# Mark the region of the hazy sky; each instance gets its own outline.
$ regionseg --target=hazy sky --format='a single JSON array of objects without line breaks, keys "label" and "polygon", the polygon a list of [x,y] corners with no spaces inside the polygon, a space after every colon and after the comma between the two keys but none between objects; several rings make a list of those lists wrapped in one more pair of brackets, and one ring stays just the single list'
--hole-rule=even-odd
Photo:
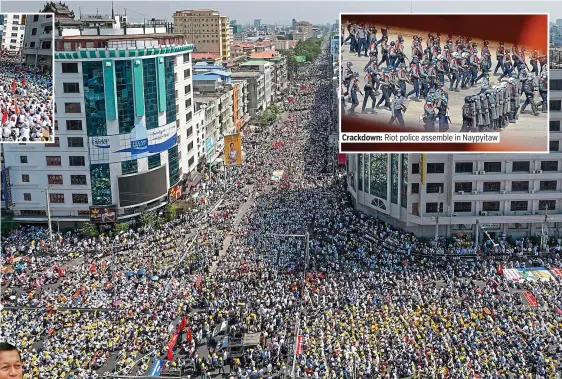
[{"label": "hazy sky", "polygon": [[[558,1],[467,1],[383,1],[379,0],[361,1],[354,0],[340,1],[230,1],[159,1],[114,1],[115,13],[123,13],[126,7],[130,21],[141,21],[145,18],[164,18],[172,21],[172,15],[175,10],[212,8],[242,24],[253,23],[253,19],[261,19],[262,23],[273,24],[290,24],[292,19],[305,20],[318,24],[333,23],[339,16],[339,12],[353,13],[358,12],[368,13],[375,12],[400,13],[404,12],[423,13],[447,13],[478,12],[501,13],[509,12],[524,13],[550,13],[550,20],[554,22],[556,18],[562,18],[562,2]],[[103,14],[111,13],[111,1],[65,1],[78,17],[79,7],[83,13],[96,13],[96,8]],[[0,12],[36,12],[44,7],[45,1],[18,1],[0,0]]]}]

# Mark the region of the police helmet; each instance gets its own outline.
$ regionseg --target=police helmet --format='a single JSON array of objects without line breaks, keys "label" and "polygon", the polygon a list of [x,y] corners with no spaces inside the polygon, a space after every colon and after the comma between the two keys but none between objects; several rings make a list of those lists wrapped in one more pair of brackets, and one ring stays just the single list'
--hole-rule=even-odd
[{"label": "police helmet", "polygon": [[534,77],[532,73],[528,73],[527,76],[527,80],[534,80]]},{"label": "police helmet", "polygon": [[359,73],[358,72],[354,72],[354,74],[352,74],[356,77],[359,77]]},{"label": "police helmet", "polygon": [[395,41],[391,41],[390,45],[393,46],[395,46]]},{"label": "police helmet", "polygon": [[403,42],[404,40],[402,36],[403,35],[398,35],[398,41]]},{"label": "police helmet", "polygon": [[419,62],[419,60],[418,56],[414,55],[412,58],[412,62],[416,62],[415,63]]},{"label": "police helmet", "polygon": [[501,46],[504,46],[504,42],[499,42],[500,47]]},{"label": "police helmet", "polygon": [[383,36],[383,39],[384,41],[388,41],[388,37],[387,36]]},{"label": "police helmet", "polygon": [[393,93],[394,93],[394,95],[398,97],[401,96],[401,91],[399,89],[395,89]]},{"label": "police helmet", "polygon": [[489,41],[487,40],[486,40],[483,42],[484,46],[488,46],[489,45]]},{"label": "police helmet", "polygon": [[466,96],[464,100],[466,102],[470,102],[471,101],[471,97],[470,96]]},{"label": "police helmet", "polygon": [[440,54],[437,56],[438,61],[439,60],[443,60],[444,58],[444,56]]},{"label": "police helmet", "polygon": [[351,68],[353,65],[353,63],[351,62],[347,62],[347,68]]}]

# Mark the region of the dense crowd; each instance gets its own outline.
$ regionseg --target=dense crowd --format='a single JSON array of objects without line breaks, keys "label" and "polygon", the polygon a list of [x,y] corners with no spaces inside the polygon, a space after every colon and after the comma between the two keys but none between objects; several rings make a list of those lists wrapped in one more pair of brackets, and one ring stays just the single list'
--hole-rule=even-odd
[{"label": "dense crowd", "polygon": [[17,59],[5,56],[0,59],[0,95],[1,141],[14,142],[53,142],[53,88],[52,75],[43,69],[21,65]]},{"label": "dense crowd", "polygon": [[[516,246],[477,246],[458,238],[451,247],[460,255],[473,255],[479,259],[434,258],[446,248],[424,244],[413,235],[356,212],[347,201],[345,172],[330,170],[329,139],[333,90],[326,44],[321,54],[291,91],[294,100],[284,106],[290,111],[273,124],[243,135],[245,158],[242,167],[230,167],[228,175],[207,175],[195,195],[197,206],[188,214],[157,229],[144,228],[119,235],[86,240],[70,235],[60,235],[50,244],[44,230],[26,228],[4,241],[3,275],[1,340],[7,339],[22,349],[28,378],[94,378],[105,372],[145,376],[153,356],[167,358],[166,344],[175,330],[181,331],[168,369],[182,368],[192,375],[260,379],[291,375],[310,378],[469,378],[559,378],[561,374],[562,318],[554,309],[562,307],[561,282],[555,281],[514,286],[496,272],[500,260],[505,268],[537,264],[518,259],[516,253],[535,248],[527,239]],[[257,342],[235,351],[233,342],[248,335],[257,335]],[[521,297],[522,290],[531,292],[542,307],[530,308]],[[549,267],[561,267],[557,253],[537,263]],[[280,180],[272,180],[273,171],[284,171]]]}]

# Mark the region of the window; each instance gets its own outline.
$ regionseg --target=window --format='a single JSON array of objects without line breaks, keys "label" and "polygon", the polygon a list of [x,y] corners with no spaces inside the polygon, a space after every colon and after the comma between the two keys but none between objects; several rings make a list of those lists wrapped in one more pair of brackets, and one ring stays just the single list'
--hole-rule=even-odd
[{"label": "window", "polygon": [[52,143],[44,143],[45,147],[60,147],[60,141],[59,137],[55,137],[54,142]]},{"label": "window", "polygon": [[79,83],[63,83],[63,92],[66,93],[78,93],[80,92],[79,87]]},{"label": "window", "polygon": [[555,141],[551,140],[550,142],[549,140],[549,151],[552,152],[558,152],[559,150],[559,141]]},{"label": "window", "polygon": [[530,170],[530,162],[528,161],[514,161],[512,165],[512,171],[515,172],[529,172]]},{"label": "window", "polygon": [[560,120],[555,120],[557,121],[550,121],[549,126],[550,133],[551,132],[560,132]]},{"label": "window", "polygon": [[81,113],[81,107],[80,103],[65,103],[65,113]]},{"label": "window", "polygon": [[66,120],[66,129],[69,131],[80,131],[83,129],[82,124],[82,120]]},{"label": "window", "polygon": [[426,203],[426,213],[442,213],[443,211],[443,202],[439,203],[439,212],[437,211],[438,207],[438,203],[436,202],[432,202],[434,203]]},{"label": "window", "polygon": [[191,107],[192,103],[192,99],[190,98],[188,99],[186,99],[185,102],[185,108],[188,109]]},{"label": "window", "polygon": [[191,75],[190,69],[185,69],[184,72],[184,78],[189,78]]},{"label": "window", "polygon": [[47,166],[61,166],[61,157],[59,156],[47,156],[46,158],[46,162]]},{"label": "window", "polygon": [[48,184],[61,185],[63,184],[63,176],[61,175],[48,175]]},{"label": "window", "polygon": [[20,156],[20,163],[24,164],[28,163],[28,160],[27,156]]},{"label": "window", "polygon": [[188,161],[188,166],[191,167],[194,163],[194,157],[191,157]]},{"label": "window", "polygon": [[32,28],[32,32],[31,35],[34,36],[37,34],[37,28]]},{"label": "window", "polygon": [[562,90],[562,81],[561,79],[557,79],[555,80],[551,79],[549,82],[549,89],[552,90]]},{"label": "window", "polygon": [[189,143],[188,146],[188,152],[189,152],[193,149],[194,145],[193,141]]},{"label": "window", "polygon": [[51,41],[43,41],[41,44],[41,48],[44,49],[51,49]]},{"label": "window", "polygon": [[84,147],[84,142],[82,137],[69,137],[67,138],[68,142],[68,147]]},{"label": "window", "polygon": [[454,205],[454,212],[471,212],[472,210],[471,205],[473,204],[470,202],[455,202]]},{"label": "window", "polygon": [[85,160],[84,156],[69,156],[69,165],[72,166],[85,166]]},{"label": "window", "polygon": [[55,120],[55,130],[59,130],[58,125],[58,120]]},{"label": "window", "polygon": [[529,181],[513,181],[512,184],[511,190],[514,192],[525,192],[529,190]]},{"label": "window", "polygon": [[412,203],[412,215],[419,216],[419,203]]},{"label": "window", "polygon": [[186,114],[186,122],[187,122],[191,121],[192,117],[192,113],[190,110],[190,112]]},{"label": "window", "polygon": [[135,158],[134,160],[125,161],[121,162],[122,171],[122,175],[124,175],[133,174],[138,172],[138,162]]},{"label": "window", "polygon": [[427,173],[430,174],[440,173],[444,173],[444,163],[427,163]]},{"label": "window", "polygon": [[22,174],[22,182],[26,183],[30,182],[30,178],[28,174]]},{"label": "window", "polygon": [[541,170],[544,171],[550,171],[548,172],[558,171],[558,161],[542,161],[541,164]]},{"label": "window", "polygon": [[555,208],[555,200],[540,200],[539,203],[539,210],[554,210]]},{"label": "window", "polygon": [[484,171],[487,172],[501,172],[501,162],[484,162]]},{"label": "window", "polygon": [[35,41],[31,41],[29,46],[30,48],[34,48],[35,46]]},{"label": "window", "polygon": [[50,202],[53,203],[64,203],[64,194],[52,193],[49,194]]},{"label": "window", "polygon": [[191,85],[188,85],[184,87],[185,95],[188,95],[191,91]]},{"label": "window", "polygon": [[183,62],[185,63],[190,62],[190,53],[187,53],[183,54]]},{"label": "window", "polygon": [[412,183],[411,188],[411,193],[414,194],[419,194],[419,183]]},{"label": "window", "polygon": [[34,15],[33,21],[35,22],[39,21],[39,15]]},{"label": "window", "polygon": [[500,202],[498,201],[492,201],[490,202],[484,202],[482,203],[482,207],[483,211],[499,211],[500,207]]},{"label": "window", "polygon": [[86,175],[71,175],[71,184],[74,185],[86,185],[87,183],[86,179]]},{"label": "window", "polygon": [[550,100],[549,105],[549,111],[560,111],[562,110],[561,106],[562,104],[562,100]]},{"label": "window", "polygon": [[455,165],[455,172],[458,173],[472,173],[473,171],[473,162],[457,162]]},{"label": "window", "polygon": [[528,208],[528,201],[511,201],[511,211],[526,211]]},{"label": "window", "polygon": [[87,204],[88,202],[88,195],[86,194],[72,194],[72,202],[74,203]]},{"label": "window", "polygon": [[192,126],[188,128],[187,131],[187,137],[190,137],[193,133],[193,128]]},{"label": "window", "polygon": [[557,182],[555,181],[540,181],[540,190],[543,191],[556,191],[557,187]]},{"label": "window", "polygon": [[76,63],[62,63],[62,73],[78,73],[78,64]]},{"label": "window", "polygon": [[46,216],[46,211],[44,210],[21,210],[20,212],[22,216]]},{"label": "window", "polygon": [[443,193],[444,191],[444,183],[427,183],[426,189],[426,193]]},{"label": "window", "polygon": [[472,190],[472,182],[456,182],[455,185],[455,192],[463,191],[466,192],[471,192]]},{"label": "window", "polygon": [[160,153],[154,155],[152,155],[148,157],[148,168],[151,169],[158,167],[161,165]]},{"label": "window", "polygon": [[483,185],[483,192],[499,192],[501,187],[501,182],[484,182]]},{"label": "window", "polygon": [[24,196],[24,201],[31,201],[31,193],[25,193],[23,194]]},{"label": "window", "polygon": [[420,172],[419,173],[420,164],[418,163],[413,163],[412,166],[412,174],[419,174]]}]

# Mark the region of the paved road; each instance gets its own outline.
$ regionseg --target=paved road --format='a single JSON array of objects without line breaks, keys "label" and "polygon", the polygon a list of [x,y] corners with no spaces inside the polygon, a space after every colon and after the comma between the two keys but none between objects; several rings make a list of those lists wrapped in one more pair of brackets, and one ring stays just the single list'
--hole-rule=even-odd
[{"label": "paved road", "polygon": [[[538,116],[531,115],[529,105],[524,113],[520,115],[519,120],[516,124],[511,124],[501,132],[501,143],[518,146],[517,151],[541,151],[546,152],[548,148],[548,136],[547,113],[542,113]],[[449,92],[449,99],[450,115],[452,123],[448,132],[459,132],[462,126],[462,115],[461,110],[464,103],[464,97],[474,94],[480,91],[482,80],[478,86],[456,92]],[[364,56],[358,57],[356,53],[350,54],[349,43],[341,48],[341,60],[343,67],[348,62],[353,62],[353,70],[360,73],[359,86],[363,92],[364,82],[364,73],[363,69],[370,59]],[[410,101],[404,118],[407,126],[424,131],[423,123],[419,122],[419,118],[423,113],[424,100],[418,102]],[[391,112],[385,108],[376,109],[377,114],[358,114],[359,118],[374,119],[385,123],[390,120]],[[401,33],[405,40],[405,46],[404,51],[407,57],[411,58],[411,45],[413,33]],[[490,40],[490,51],[492,55],[492,75],[497,62],[495,58],[497,44]],[[364,97],[358,94],[359,104],[355,112],[361,112]],[[397,40],[397,32],[390,30],[389,35],[389,40]],[[496,83],[499,76],[490,76],[490,84]],[[407,84],[407,92],[414,88],[411,84]],[[372,100],[369,100],[366,109],[370,110]],[[425,37],[427,33],[420,33],[424,39],[423,43],[425,48]],[[481,41],[475,40],[479,45],[479,52],[482,45]],[[535,101],[539,101],[538,91],[535,97]],[[349,110],[350,104],[348,102],[346,110]],[[377,101],[381,98],[379,94]],[[447,81],[446,86],[450,86]],[[384,63],[381,68],[385,67]]]}]

